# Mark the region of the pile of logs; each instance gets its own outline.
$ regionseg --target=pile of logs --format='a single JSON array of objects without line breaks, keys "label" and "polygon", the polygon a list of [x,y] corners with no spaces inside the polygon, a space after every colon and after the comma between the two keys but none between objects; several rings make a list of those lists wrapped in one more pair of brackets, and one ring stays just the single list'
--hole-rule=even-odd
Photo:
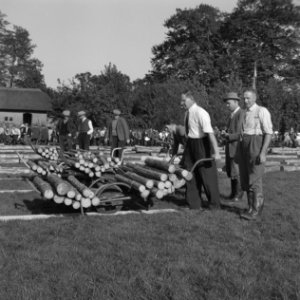
[{"label": "pile of logs", "polygon": [[59,177],[63,173],[64,169],[61,164],[56,163],[58,162],[51,161],[39,160],[37,161],[27,160],[26,163],[29,168],[33,171],[39,174],[44,176],[48,174],[53,173],[57,174]]},{"label": "pile of logs", "polygon": [[48,160],[55,161],[57,161],[59,158],[59,154],[56,147],[49,147],[45,146],[41,147],[37,147],[33,145],[31,145],[32,149],[38,154],[44,158]]},{"label": "pile of logs", "polygon": [[114,176],[117,180],[128,184],[133,188],[140,192],[141,196],[143,191],[149,191],[150,195],[158,199],[162,199],[166,195],[174,193],[174,191],[181,188],[187,183],[185,182],[191,180],[193,176],[191,172],[169,163],[168,161],[149,157],[144,160],[145,165],[135,164],[129,162],[124,165],[121,165],[117,171],[118,174]]},{"label": "pile of logs", "polygon": [[100,203],[100,199],[95,195],[93,191],[79,181],[72,175],[68,176],[66,180],[65,180],[54,174],[49,174],[43,177],[36,175],[32,181],[36,187],[41,193],[44,199],[48,200],[52,199],[55,203],[60,204],[64,204],[67,206],[71,206],[75,209],[84,208],[88,208],[92,206],[98,206]]},{"label": "pile of logs", "polygon": [[108,156],[104,155],[102,151],[91,153],[93,152],[87,151],[86,152],[80,151],[74,151],[76,150],[68,152],[64,152],[63,162],[69,166],[88,175],[91,178],[97,177],[101,177],[102,173],[109,171],[121,165],[119,158],[112,158]]}]

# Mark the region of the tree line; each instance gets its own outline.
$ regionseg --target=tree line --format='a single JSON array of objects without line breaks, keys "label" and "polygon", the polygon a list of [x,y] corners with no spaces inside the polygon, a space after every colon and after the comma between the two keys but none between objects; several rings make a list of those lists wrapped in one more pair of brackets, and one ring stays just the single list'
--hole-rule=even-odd
[{"label": "tree line", "polygon": [[214,7],[204,4],[188,9],[179,9],[164,22],[167,31],[164,41],[152,47],[152,70],[141,79],[131,82],[129,76],[120,72],[114,64],[108,63],[98,75],[88,72],[77,74],[67,84],[59,82],[56,90],[46,86],[42,72],[42,63],[37,59],[32,57],[35,45],[32,44],[27,30],[17,26],[10,27],[5,15],[0,12],[0,86],[11,86],[40,88],[48,93],[53,100],[53,115],[58,116],[62,109],[72,107],[73,111],[85,109],[96,126],[104,126],[111,116],[111,111],[116,107],[122,110],[132,127],[151,128],[161,129],[168,122],[183,123],[183,114],[179,105],[181,92],[191,90],[201,105],[210,112],[214,126],[222,127],[226,125],[227,114],[222,99],[227,91],[236,91],[241,95],[245,87],[253,86],[257,89],[260,103],[268,107],[272,114],[275,130],[285,131],[291,127],[300,131],[300,7],[294,4],[292,0],[239,0],[232,13],[225,13]]}]

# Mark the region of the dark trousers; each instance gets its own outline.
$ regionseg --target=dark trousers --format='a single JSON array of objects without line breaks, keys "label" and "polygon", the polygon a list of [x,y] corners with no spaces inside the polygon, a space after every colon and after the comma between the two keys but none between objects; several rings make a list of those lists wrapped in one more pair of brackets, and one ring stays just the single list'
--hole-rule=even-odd
[{"label": "dark trousers", "polygon": [[[126,146],[126,142],[125,140],[123,141],[119,140],[117,136],[112,136],[111,144],[111,148],[112,150],[116,148],[121,148]],[[114,157],[115,156],[121,158],[122,154],[122,150],[117,150],[116,149]]]},{"label": "dark trousers", "polygon": [[[200,208],[202,203],[201,194],[202,185],[208,200],[211,205],[220,206],[220,200],[218,182],[217,170],[215,160],[210,162],[206,162],[201,164],[195,169],[193,178],[191,181],[187,181],[186,186],[187,187],[186,194],[186,199],[191,209],[195,209]],[[191,170],[196,161],[200,159],[207,158],[211,158],[211,145],[208,136],[200,139],[194,139],[188,138],[185,149],[184,154],[184,165],[186,169]]]},{"label": "dark trousers", "polygon": [[60,148],[62,152],[66,151],[70,151],[73,147],[73,138],[66,135],[59,135],[59,140]]},{"label": "dark trousers", "polygon": [[80,132],[78,136],[78,141],[79,149],[85,150],[89,150],[90,142],[90,136],[85,132]]},{"label": "dark trousers", "polygon": [[239,162],[241,185],[243,190],[248,192],[252,190],[257,193],[262,194],[263,192],[262,179],[265,169],[265,165],[260,163],[258,160],[263,143],[263,136],[259,135],[244,135],[242,141],[240,142],[239,153]]}]

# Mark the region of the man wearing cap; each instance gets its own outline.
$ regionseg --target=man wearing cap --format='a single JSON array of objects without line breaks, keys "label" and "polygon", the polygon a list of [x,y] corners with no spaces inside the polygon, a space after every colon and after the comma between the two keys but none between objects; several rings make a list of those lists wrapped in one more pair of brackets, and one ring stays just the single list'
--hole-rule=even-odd
[{"label": "man wearing cap", "polygon": [[[115,148],[121,148],[123,147],[130,142],[130,134],[129,127],[126,120],[122,117],[120,116],[121,112],[118,108],[113,110],[114,118],[111,122],[106,133],[105,143],[110,142],[112,151]],[[122,151],[117,151],[117,154],[120,159],[122,155]]]},{"label": "man wearing cap", "polygon": [[62,117],[59,121],[57,125],[56,131],[59,137],[59,140],[60,148],[62,152],[71,150],[73,147],[73,143],[76,133],[76,127],[74,123],[70,117],[70,111],[65,109],[62,113]]},{"label": "man wearing cap", "polygon": [[79,119],[78,126],[78,134],[77,134],[79,149],[85,150],[89,150],[90,142],[91,137],[93,132],[93,126],[91,120],[87,119],[86,116],[86,112],[84,111],[79,111],[78,114]]},{"label": "man wearing cap", "polygon": [[196,167],[192,181],[187,181],[186,186],[186,199],[191,209],[201,209],[202,204],[201,191],[201,187],[203,186],[211,209],[216,209],[220,208],[220,198],[219,194],[217,170],[215,160],[219,160],[220,160],[220,155],[216,138],[215,137],[208,112],[198,105],[197,105],[193,95],[190,91],[181,95],[181,105],[186,108],[185,125],[187,140],[183,158],[184,162],[184,167],[190,170],[198,160],[208,158],[214,158],[214,160],[205,162],[200,166]]},{"label": "man wearing cap", "polygon": [[244,110],[241,109],[239,105],[240,99],[236,92],[229,92],[223,100],[231,113],[227,126],[227,132],[222,133],[222,136],[225,140],[225,150],[226,160],[225,160],[227,176],[231,179],[231,193],[230,198],[235,202],[241,200],[243,196],[243,192],[241,188],[239,176],[239,170],[237,152],[237,148],[241,133],[244,116]]},{"label": "man wearing cap", "polygon": [[255,220],[261,213],[263,208],[264,202],[262,183],[262,178],[265,168],[267,150],[271,141],[273,132],[270,112],[266,108],[256,104],[257,98],[257,92],[251,88],[244,91],[244,99],[246,108],[245,115],[242,125],[242,133],[241,140],[239,144],[239,160],[240,174],[242,189],[247,192],[248,202],[248,209],[246,213],[241,214],[241,217],[248,220]]}]

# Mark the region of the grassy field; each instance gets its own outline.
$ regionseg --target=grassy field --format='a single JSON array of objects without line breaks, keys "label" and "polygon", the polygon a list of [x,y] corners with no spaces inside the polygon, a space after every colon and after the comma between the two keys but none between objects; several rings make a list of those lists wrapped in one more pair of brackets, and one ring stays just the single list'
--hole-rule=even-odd
[{"label": "grassy field", "polygon": [[[300,203],[299,172],[266,173],[265,182],[266,205],[261,220],[254,222],[242,221],[234,208],[217,211],[192,211],[179,207],[178,212],[165,214],[88,217],[80,216],[70,216],[65,218],[33,221],[13,221],[0,224],[0,299],[129,299],[174,299],[178,300],[207,299],[300,299]],[[34,195],[28,195],[26,205],[20,208],[7,204],[7,209],[11,214],[14,209],[31,213],[36,206],[31,202],[38,201]],[[20,195],[14,195],[15,198],[0,202],[25,204]],[[154,208],[163,207],[176,207],[176,203],[155,203]],[[223,177],[220,182],[222,193],[227,194],[228,190]]]}]

